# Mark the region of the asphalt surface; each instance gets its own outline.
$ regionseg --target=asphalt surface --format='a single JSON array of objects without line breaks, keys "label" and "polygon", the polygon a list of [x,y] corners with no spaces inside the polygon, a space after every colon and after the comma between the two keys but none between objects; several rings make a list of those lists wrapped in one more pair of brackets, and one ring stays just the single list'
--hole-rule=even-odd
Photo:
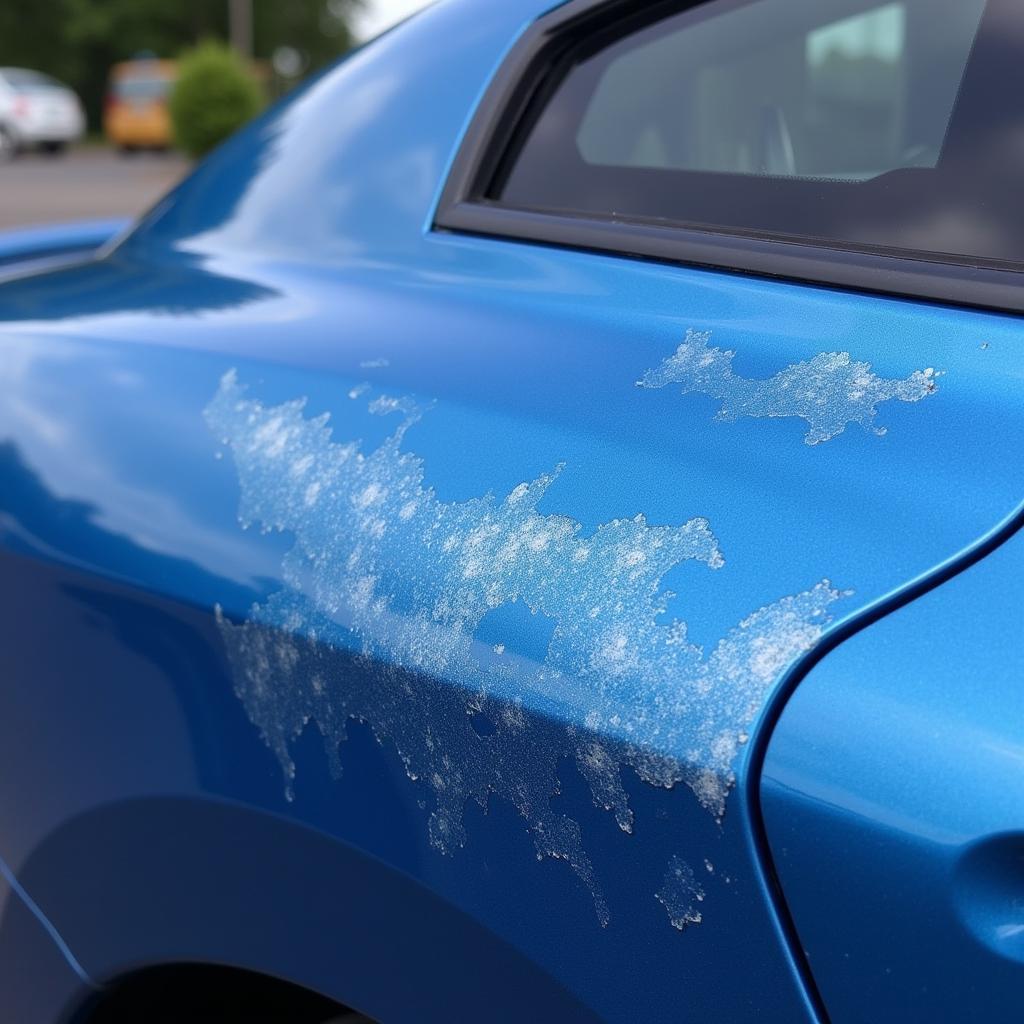
[{"label": "asphalt surface", "polygon": [[98,147],[86,147],[58,156],[23,154],[0,166],[0,229],[86,218],[139,214],[146,210],[187,172],[189,164],[177,154],[143,153],[127,156]]}]

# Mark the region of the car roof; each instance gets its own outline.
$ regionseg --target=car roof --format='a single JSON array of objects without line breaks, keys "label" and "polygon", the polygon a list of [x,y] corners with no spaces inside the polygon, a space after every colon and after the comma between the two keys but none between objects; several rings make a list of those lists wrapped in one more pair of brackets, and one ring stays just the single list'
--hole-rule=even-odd
[{"label": "car roof", "polygon": [[17,67],[0,67],[0,76],[11,86],[41,86],[69,88],[49,74],[32,69]]}]

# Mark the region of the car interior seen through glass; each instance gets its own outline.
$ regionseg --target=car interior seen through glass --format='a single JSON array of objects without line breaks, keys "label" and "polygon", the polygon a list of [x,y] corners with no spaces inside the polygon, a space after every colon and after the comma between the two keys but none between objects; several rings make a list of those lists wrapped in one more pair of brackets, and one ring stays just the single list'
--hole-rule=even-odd
[{"label": "car interior seen through glass", "polygon": [[615,29],[580,35],[569,53],[551,67],[485,196],[506,207],[679,224],[708,230],[999,265],[1021,262],[1024,208],[1019,202],[1024,126],[1023,18],[1015,0],[874,0],[710,0],[638,25],[634,16]]}]

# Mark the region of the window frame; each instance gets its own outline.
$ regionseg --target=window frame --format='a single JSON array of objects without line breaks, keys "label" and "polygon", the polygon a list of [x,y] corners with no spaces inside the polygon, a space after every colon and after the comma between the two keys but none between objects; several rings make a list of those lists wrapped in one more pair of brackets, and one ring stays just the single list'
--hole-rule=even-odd
[{"label": "window frame", "polygon": [[807,240],[724,228],[720,230],[634,216],[561,213],[508,205],[485,195],[522,130],[529,130],[528,112],[539,110],[562,80],[560,69],[582,41],[590,48],[605,33],[610,42],[643,25],[656,22],[684,8],[713,0],[694,0],[686,5],[677,0],[573,0],[535,20],[515,43],[487,89],[463,139],[444,188],[433,221],[433,230],[507,239],[903,297],[1017,313],[1024,312],[1024,265],[995,267],[988,261],[953,260],[941,254],[913,253],[834,241]]}]

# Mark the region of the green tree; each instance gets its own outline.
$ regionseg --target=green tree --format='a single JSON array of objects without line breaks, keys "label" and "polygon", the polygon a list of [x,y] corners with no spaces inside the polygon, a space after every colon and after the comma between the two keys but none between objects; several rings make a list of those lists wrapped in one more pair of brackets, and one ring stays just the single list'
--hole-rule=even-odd
[{"label": "green tree", "polygon": [[178,78],[169,99],[170,113],[176,145],[189,156],[201,157],[253,117],[263,104],[262,94],[250,71],[236,52],[217,42],[208,41],[183,56],[180,62]]},{"label": "green tree", "polygon": [[[48,73],[72,87],[82,97],[92,129],[99,128],[109,69],[113,64],[145,51],[169,59],[206,38],[228,39],[228,0],[0,0],[0,64],[30,67]],[[303,56],[305,71],[315,71],[344,53],[352,44],[347,16],[361,0],[253,0],[254,56],[259,60],[268,61],[279,46],[291,46]]]}]

